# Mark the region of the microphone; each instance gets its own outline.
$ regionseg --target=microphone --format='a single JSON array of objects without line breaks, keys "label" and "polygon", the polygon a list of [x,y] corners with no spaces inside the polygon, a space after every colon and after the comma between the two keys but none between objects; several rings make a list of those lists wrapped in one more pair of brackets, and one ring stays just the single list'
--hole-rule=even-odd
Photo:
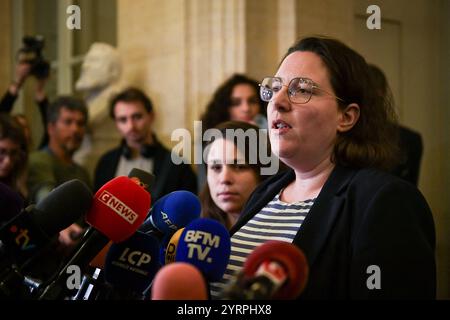
[{"label": "microphone", "polygon": [[191,264],[198,268],[202,273],[207,281],[217,281],[221,279],[226,269],[230,254],[231,249],[230,242],[230,237],[227,229],[220,222],[206,218],[201,218],[193,221],[187,225],[181,234],[177,247],[175,260],[178,262],[186,262]]},{"label": "microphone", "polygon": [[[96,296],[96,293],[103,284],[103,272],[106,255],[113,242],[109,241],[107,245],[95,256],[93,260],[89,262],[88,270],[84,274],[82,283],[80,288],[72,300],[88,299],[92,296]],[[143,188],[150,193],[150,188],[155,179],[154,175],[146,171],[134,167],[129,173],[128,176],[131,180]]]},{"label": "microphone", "polygon": [[68,227],[78,219],[89,209],[92,199],[92,194],[87,186],[79,180],[74,179],[60,185],[54,189],[43,199],[35,205],[30,205],[18,215],[6,223],[0,230],[0,239],[4,246],[5,253],[11,257],[17,265],[21,266],[42,249],[42,247],[49,243],[52,237],[56,235],[62,230]]},{"label": "microphone", "polygon": [[67,288],[66,283],[68,276],[66,271],[69,266],[76,265],[83,271],[89,263],[110,240],[114,242],[121,242],[133,235],[145,218],[150,208],[150,194],[133,179],[123,176],[119,176],[109,181],[96,192],[92,205],[86,216],[86,221],[91,225],[79,244],[74,253],[64,267],[59,270],[58,275],[50,280],[51,281],[39,295],[39,299],[55,299],[65,293]]},{"label": "microphone", "polygon": [[89,266],[94,268],[103,269],[104,269],[105,262],[106,256],[110,248],[113,243],[112,241],[109,241],[107,245],[103,247],[97,255],[89,262]]},{"label": "microphone", "polygon": [[153,206],[147,219],[140,228],[140,231],[147,233],[154,231],[160,234],[169,236],[179,229],[186,226],[191,221],[200,217],[201,207],[199,199],[196,195],[191,192],[183,190],[172,192],[157,200]]},{"label": "microphone", "polygon": [[43,199],[36,204],[29,206],[0,229],[0,238],[4,246],[4,257],[2,257],[2,273],[0,277],[0,290],[4,295],[9,296],[14,295],[14,291],[11,287],[21,288],[26,280],[22,273],[28,267],[39,258],[42,252],[56,240],[55,236],[62,230],[66,228],[76,221],[88,210],[92,200],[92,195],[89,189],[84,183],[79,180],[70,180],[60,185],[54,189]]},{"label": "microphone", "polygon": [[175,262],[160,269],[157,273],[152,284],[151,295],[151,300],[208,300],[208,291],[206,282],[201,272],[194,266],[188,263],[180,262]]},{"label": "microphone", "polygon": [[235,300],[265,300],[269,299],[280,300],[288,300],[297,298],[304,289],[306,285],[308,277],[309,269],[306,258],[302,251],[294,245],[286,242],[273,240],[266,242],[254,250],[248,257],[244,264],[242,272],[238,275],[237,280],[224,290],[223,298]]},{"label": "microphone", "polygon": [[137,231],[134,235],[125,241],[118,243],[113,243],[108,251],[105,262],[104,275],[105,281],[112,286],[112,290],[106,294],[108,295],[99,298],[118,299],[133,299],[142,300],[144,297],[144,292],[150,285],[155,275],[161,266],[159,262],[159,241],[153,236]]},{"label": "microphone", "polygon": [[106,256],[113,242],[109,241],[107,245],[101,249],[99,253],[90,261],[86,271],[79,289],[72,299],[73,300],[92,300],[92,298],[103,284],[104,283],[103,268],[104,270]]},{"label": "microphone", "polygon": [[134,168],[129,172],[128,177],[133,180],[142,187],[148,192],[150,193],[151,186],[154,182],[155,181],[155,177],[152,173],[136,168]]},{"label": "microphone", "polygon": [[170,240],[165,251],[165,264],[169,264],[175,262],[176,260],[176,252],[181,235],[185,228],[181,228],[174,233],[170,239]]},{"label": "microphone", "polygon": [[91,209],[86,216],[86,221],[97,230],[114,242],[120,242],[131,236],[143,222],[150,208],[151,199],[149,193],[132,179],[124,176],[120,176],[113,179],[100,188],[95,195]]}]

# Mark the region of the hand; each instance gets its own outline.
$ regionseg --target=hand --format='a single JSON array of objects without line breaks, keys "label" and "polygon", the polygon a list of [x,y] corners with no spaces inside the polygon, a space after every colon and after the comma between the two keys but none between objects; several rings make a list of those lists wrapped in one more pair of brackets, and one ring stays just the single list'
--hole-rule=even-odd
[{"label": "hand", "polygon": [[74,223],[67,228],[61,231],[60,231],[58,240],[62,246],[67,248],[69,249],[76,245],[78,243],[78,239],[80,238],[84,231],[85,230],[78,225],[78,224]]},{"label": "hand", "polygon": [[25,81],[31,72],[31,65],[30,63],[22,62],[18,62],[17,66],[16,64],[15,77],[15,82],[21,86]]},{"label": "hand", "polygon": [[18,64],[16,65],[14,81],[10,86],[9,90],[11,94],[16,95],[28,76],[31,72],[31,64],[24,62],[18,62]]}]

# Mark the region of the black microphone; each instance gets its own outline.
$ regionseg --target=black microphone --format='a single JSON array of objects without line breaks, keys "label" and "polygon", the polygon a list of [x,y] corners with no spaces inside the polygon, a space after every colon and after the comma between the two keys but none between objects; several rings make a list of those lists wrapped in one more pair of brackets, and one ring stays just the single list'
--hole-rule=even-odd
[{"label": "black microphone", "polygon": [[91,226],[81,240],[70,259],[66,263],[58,272],[56,276],[52,278],[43,285],[43,289],[38,294],[38,299],[59,299],[65,297],[71,293],[67,285],[67,280],[69,276],[67,271],[70,266],[78,266],[83,274],[89,263],[98,253],[103,248],[107,245],[110,240],[114,242],[122,242],[134,234],[145,218],[150,208],[150,195],[137,179],[121,176],[113,179],[100,188],[95,195],[92,205],[86,216],[86,220]]},{"label": "black microphone", "polygon": [[3,268],[0,277],[0,291],[7,296],[13,294],[9,285],[23,281],[22,271],[32,264],[39,256],[53,241],[60,231],[65,229],[81,217],[89,209],[92,199],[92,195],[88,187],[82,182],[78,180],[72,180],[62,184],[53,190],[42,200],[38,204],[29,206],[18,215],[6,223],[0,230],[0,238],[3,244],[2,266],[7,268]]}]

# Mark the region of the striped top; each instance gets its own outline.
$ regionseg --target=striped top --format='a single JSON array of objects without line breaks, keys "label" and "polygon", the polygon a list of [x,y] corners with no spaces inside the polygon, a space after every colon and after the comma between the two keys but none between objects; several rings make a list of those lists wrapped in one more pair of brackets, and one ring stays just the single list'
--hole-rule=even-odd
[{"label": "striped top", "polygon": [[212,299],[218,299],[222,290],[231,282],[235,280],[237,274],[242,268],[247,256],[257,247],[267,241],[272,240],[277,240],[292,243],[301,225],[313,204],[315,199],[300,201],[293,203],[287,203],[280,200],[281,190],[264,208],[251,219],[231,237],[231,250],[230,259],[223,277],[219,282],[210,283],[211,295]]}]

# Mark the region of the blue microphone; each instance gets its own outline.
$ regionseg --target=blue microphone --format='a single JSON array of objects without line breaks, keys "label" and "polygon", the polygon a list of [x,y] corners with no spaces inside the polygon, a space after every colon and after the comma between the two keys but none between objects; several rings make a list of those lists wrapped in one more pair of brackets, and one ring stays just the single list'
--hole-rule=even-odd
[{"label": "blue microphone", "polygon": [[191,192],[183,190],[172,192],[157,200],[154,204],[147,219],[142,225],[139,230],[146,233],[150,233],[155,230],[165,236],[169,236],[179,229],[184,227],[193,220],[200,217],[201,207],[199,199],[196,195]]},{"label": "blue microphone", "polygon": [[185,262],[190,263],[198,268],[203,274],[207,281],[217,281],[221,279],[226,269],[231,251],[230,238],[228,231],[222,224],[214,220],[205,218],[201,218],[193,221],[186,226],[181,235],[177,246],[175,262]]}]

